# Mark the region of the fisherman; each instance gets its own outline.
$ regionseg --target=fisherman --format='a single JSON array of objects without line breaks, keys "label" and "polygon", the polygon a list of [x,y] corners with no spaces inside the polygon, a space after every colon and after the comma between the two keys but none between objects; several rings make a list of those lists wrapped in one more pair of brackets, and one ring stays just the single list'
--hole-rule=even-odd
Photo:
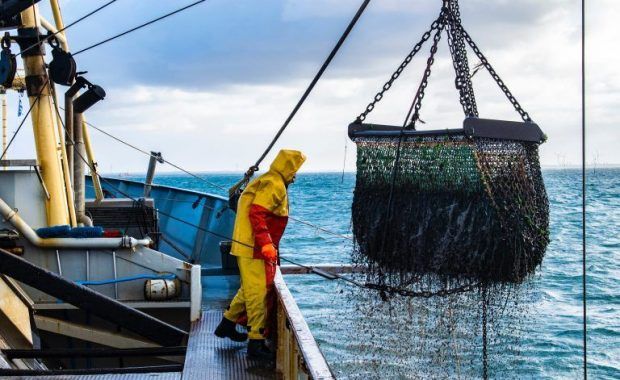
[{"label": "fisherman", "polygon": [[[266,345],[265,338],[269,337],[275,321],[273,310],[275,302],[274,280],[276,267],[279,263],[278,252],[280,240],[287,224],[289,207],[287,192],[288,186],[293,183],[297,172],[306,159],[302,152],[294,150],[281,150],[271,165],[269,171],[257,178],[248,185],[239,198],[231,249],[231,254],[236,256],[241,278],[241,286],[224,315],[214,334],[221,338],[227,337],[234,341],[241,342],[249,338],[247,354],[251,358],[263,360],[272,360],[274,355]],[[235,324],[243,324],[247,318],[248,334],[238,332]]]}]

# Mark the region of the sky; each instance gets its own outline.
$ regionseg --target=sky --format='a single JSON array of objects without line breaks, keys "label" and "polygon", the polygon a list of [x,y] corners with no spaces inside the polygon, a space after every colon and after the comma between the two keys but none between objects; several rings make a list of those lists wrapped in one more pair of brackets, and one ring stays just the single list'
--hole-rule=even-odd
[{"label": "sky", "polygon": [[[282,124],[359,6],[361,0],[210,0],[156,24],[76,56],[79,71],[87,71],[86,78],[106,89],[107,97],[86,113],[89,122],[145,150],[160,151],[165,158],[193,172],[244,171],[253,163]],[[580,0],[461,0],[462,23],[527,112],[549,137],[540,149],[543,166],[563,167],[579,165],[581,152],[580,61]],[[439,0],[376,0],[371,3],[346,42],[267,160],[271,159],[280,148],[299,149],[308,155],[304,171],[355,171],[355,146],[346,136],[347,127],[366,106],[439,13]],[[587,159],[590,165],[620,165],[619,102],[620,75],[617,42],[620,38],[620,3],[616,0],[592,0],[587,2]],[[156,1],[118,0],[104,10],[67,30],[70,48],[75,51],[182,6],[192,1]],[[431,75],[420,117],[426,122],[420,129],[460,128],[464,116],[454,86],[454,75],[444,35]],[[368,122],[401,125],[420,80],[430,45],[426,45],[369,117]],[[149,158],[93,130],[91,136],[101,172],[145,172]],[[473,79],[480,117],[516,120],[520,118],[487,73],[481,70]],[[91,0],[60,0],[66,25],[106,2]],[[31,126],[22,130],[8,154],[9,158],[34,158]],[[18,126],[17,95],[9,94],[9,137]],[[40,2],[41,13],[52,20],[46,0]],[[479,61],[469,52],[471,65]],[[165,165],[161,171],[175,171]]]}]

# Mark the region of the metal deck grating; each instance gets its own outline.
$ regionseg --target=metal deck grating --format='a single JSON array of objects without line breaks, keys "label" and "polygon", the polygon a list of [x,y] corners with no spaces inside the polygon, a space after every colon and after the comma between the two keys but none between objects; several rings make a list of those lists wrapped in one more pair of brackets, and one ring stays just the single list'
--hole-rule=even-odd
[{"label": "metal deck grating", "polygon": [[9,377],[13,379],[60,380],[176,380],[199,380],[203,379],[208,380],[228,379],[235,380],[256,380],[275,379],[275,369],[266,367],[262,362],[247,359],[246,354],[247,343],[239,343],[226,339],[221,339],[215,336],[213,332],[223,316],[223,310],[204,310],[200,321],[192,323],[183,372],[157,373],[113,374],[87,375],[22,376]]},{"label": "metal deck grating", "polygon": [[171,372],[169,373],[153,373],[119,374],[107,374],[85,375],[65,375],[43,376],[13,376],[7,377],[7,379],[34,380],[181,380],[181,373],[175,372]]},{"label": "metal deck grating", "polygon": [[246,343],[237,343],[227,339],[221,339],[215,336],[213,332],[220,321],[224,312],[220,310],[203,311],[202,319],[192,324],[182,379],[186,380],[197,379],[219,379],[252,380],[275,379],[275,369],[266,368],[261,362],[246,359]]}]

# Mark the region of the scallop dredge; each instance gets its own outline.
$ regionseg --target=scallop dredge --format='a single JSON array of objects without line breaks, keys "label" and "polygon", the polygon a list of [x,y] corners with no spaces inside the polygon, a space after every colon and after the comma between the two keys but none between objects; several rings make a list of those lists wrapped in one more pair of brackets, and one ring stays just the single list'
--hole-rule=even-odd
[{"label": "scallop dredge", "polygon": [[[356,260],[369,266],[369,281],[376,280],[385,290],[402,294],[427,296],[472,288],[474,284],[505,283],[520,283],[541,264],[549,238],[549,206],[539,162],[538,147],[547,138],[522,108],[461,24],[457,1],[445,1],[439,16],[360,116],[349,127],[349,136],[358,145],[357,174],[352,213]],[[456,75],[456,85],[465,116],[462,129],[417,130],[422,102],[439,42],[445,30]],[[427,40],[432,39],[432,45],[424,75],[402,126],[370,124],[363,122]],[[478,68],[485,67],[524,120],[519,122],[479,118],[467,59],[466,44],[470,46],[480,61]],[[407,291],[413,284],[416,292]]]}]

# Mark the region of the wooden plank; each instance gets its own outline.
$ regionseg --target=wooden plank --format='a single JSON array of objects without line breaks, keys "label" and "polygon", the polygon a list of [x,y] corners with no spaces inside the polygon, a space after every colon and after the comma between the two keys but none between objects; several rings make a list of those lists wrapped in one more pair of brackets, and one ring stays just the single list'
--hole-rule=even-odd
[{"label": "wooden plank", "polygon": [[[73,338],[106,346],[121,349],[146,348],[152,348],[161,347],[161,345],[155,343],[141,338],[124,335],[116,332],[112,332],[94,327],[77,324],[49,317],[36,315],[34,317],[36,326],[40,330],[62,335]],[[162,359],[180,363],[184,362],[183,356],[174,356],[170,357],[159,357]]]},{"label": "wooden plank", "polygon": [[4,278],[0,278],[0,311],[25,339],[32,345],[33,343],[32,331],[30,323],[30,312],[28,307],[6,282]]}]

